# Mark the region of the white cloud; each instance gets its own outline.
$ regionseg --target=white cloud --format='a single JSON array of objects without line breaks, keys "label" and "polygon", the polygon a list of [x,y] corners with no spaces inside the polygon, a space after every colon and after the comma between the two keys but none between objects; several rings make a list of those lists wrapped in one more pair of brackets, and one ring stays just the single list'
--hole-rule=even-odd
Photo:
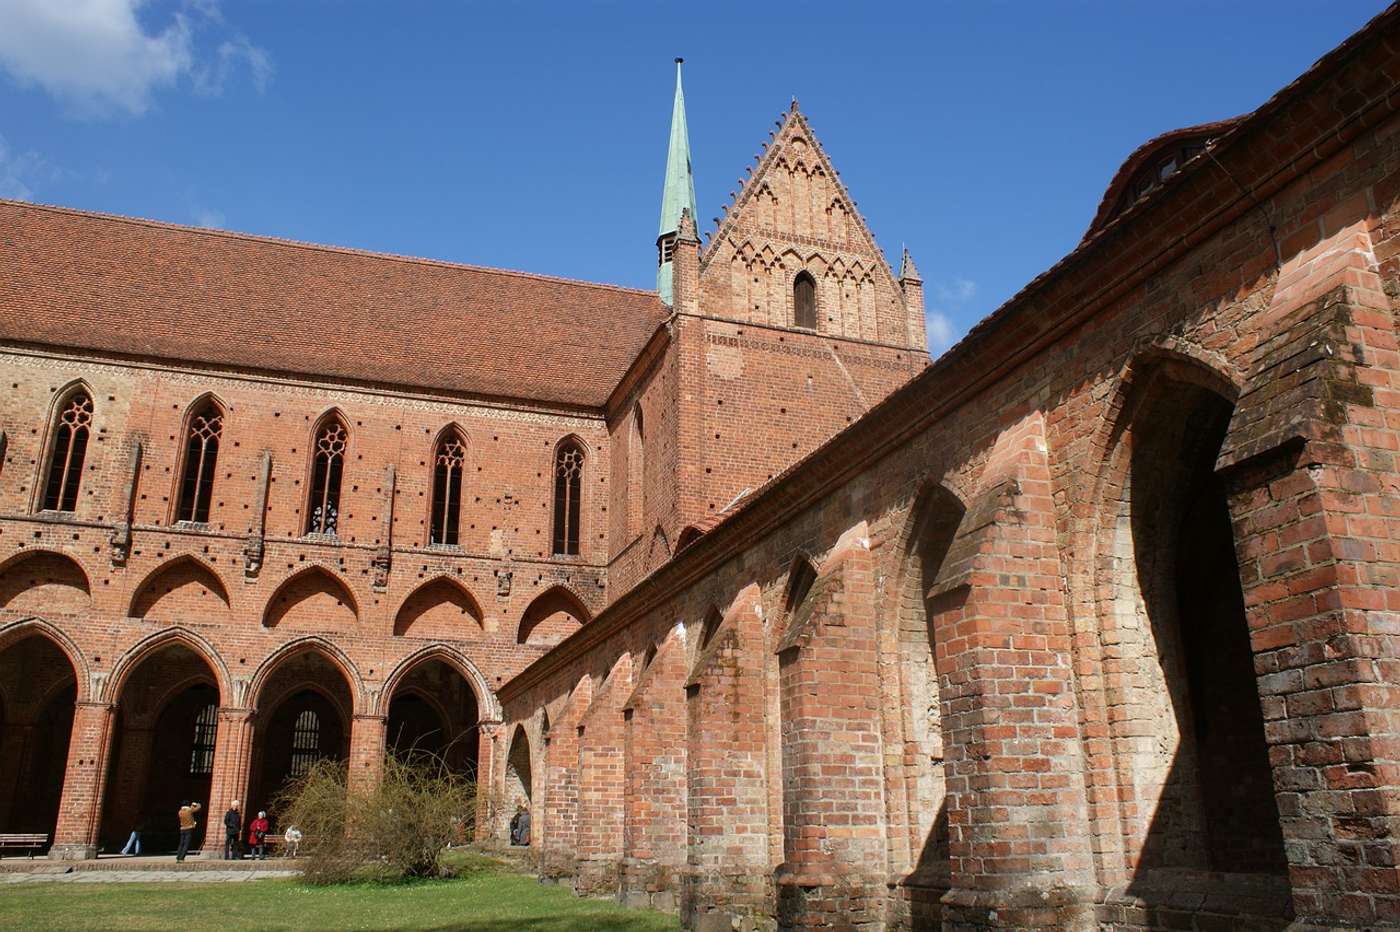
[{"label": "white cloud", "polygon": [[0,136],[0,198],[26,201],[35,198],[39,185],[54,180],[60,171],[35,151],[16,152],[11,150],[4,138]]},{"label": "white cloud", "polygon": [[203,208],[194,209],[195,225],[200,227],[214,229],[222,229],[227,221],[224,213],[215,209]]},{"label": "white cloud", "polygon": [[225,36],[211,58],[202,51],[198,39],[204,29],[227,31],[217,0],[188,0],[162,24],[149,30],[137,16],[147,0],[0,0],[0,66],[21,84],[37,85],[84,116],[100,116],[114,111],[140,115],[151,107],[154,93],[189,77],[196,88],[221,88],[236,67],[245,62],[258,89],[262,91],[271,75],[271,58],[241,35]]},{"label": "white cloud", "polygon": [[970,280],[958,278],[953,280],[951,284],[940,283],[935,285],[935,293],[942,302],[960,302],[969,300],[976,294],[976,283]]},{"label": "white cloud", "polygon": [[932,354],[936,355],[952,346],[961,335],[961,331],[948,315],[936,310],[929,312],[926,316],[927,333],[929,348]]},{"label": "white cloud", "polygon": [[272,60],[266,51],[254,45],[243,35],[219,44],[215,60],[211,65],[197,67],[192,74],[196,92],[206,96],[220,96],[233,76],[241,67],[246,67],[257,91],[263,93],[271,81],[274,70]]}]

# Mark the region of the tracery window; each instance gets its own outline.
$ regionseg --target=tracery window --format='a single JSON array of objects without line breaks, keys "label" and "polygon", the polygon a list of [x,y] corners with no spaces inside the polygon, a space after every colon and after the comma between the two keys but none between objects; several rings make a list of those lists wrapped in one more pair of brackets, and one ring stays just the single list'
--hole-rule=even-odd
[{"label": "tracery window", "polygon": [[182,478],[176,515],[176,520],[203,523],[208,521],[224,414],[215,402],[209,400],[190,417],[188,428]]},{"label": "tracery window", "polygon": [[553,553],[557,555],[577,555],[579,551],[581,507],[581,493],[584,458],[582,449],[574,442],[562,444],[556,453],[554,468],[555,485],[554,490],[554,514]]},{"label": "tracery window", "polygon": [[62,406],[56,422],[49,458],[49,471],[43,504],[45,510],[75,512],[86,450],[91,429],[94,409],[92,399],[86,391],[77,391]]},{"label": "tracery window", "polygon": [[211,774],[213,769],[217,724],[215,704],[210,704],[201,710],[195,721],[189,774],[193,776]]},{"label": "tracery window", "polygon": [[343,467],[349,432],[339,418],[329,417],[317,431],[313,452],[312,479],[308,504],[306,533],[336,535],[338,531],[339,500]]},{"label": "tracery window", "polygon": [[320,727],[319,718],[315,711],[308,709],[300,712],[294,724],[292,742],[292,753],[290,765],[290,776],[302,776],[320,756]]},{"label": "tracery window", "polygon": [[814,278],[804,270],[798,274],[794,281],[793,287],[794,303],[794,327],[815,330],[817,325],[816,287]]},{"label": "tracery window", "polygon": [[466,456],[466,444],[464,438],[455,431],[451,431],[440,439],[434,453],[434,472],[430,538],[430,544],[458,545],[459,541],[459,523],[462,477]]}]

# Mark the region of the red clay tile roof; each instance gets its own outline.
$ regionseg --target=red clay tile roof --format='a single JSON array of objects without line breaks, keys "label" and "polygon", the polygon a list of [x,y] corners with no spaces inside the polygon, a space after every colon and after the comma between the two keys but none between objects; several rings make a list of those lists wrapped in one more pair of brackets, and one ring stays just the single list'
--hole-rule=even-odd
[{"label": "red clay tile roof", "polygon": [[1175,144],[1194,137],[1219,137],[1241,123],[1250,114],[1245,114],[1232,118],[1175,129],[1159,135],[1142,144],[1129,155],[1115,173],[1082,240],[1087,240],[1112,219],[1129,181],[1136,175],[1139,169],[1163,151]]},{"label": "red clay tile roof", "polygon": [[0,341],[163,359],[555,403],[601,406],[668,312],[655,293],[526,274],[292,242],[0,200]]}]

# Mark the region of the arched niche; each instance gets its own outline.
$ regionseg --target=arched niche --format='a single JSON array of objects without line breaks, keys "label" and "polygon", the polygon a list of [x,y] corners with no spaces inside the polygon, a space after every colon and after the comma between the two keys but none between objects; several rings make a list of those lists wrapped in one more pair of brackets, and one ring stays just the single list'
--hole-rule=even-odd
[{"label": "arched niche", "polygon": [[0,567],[0,607],[14,612],[39,614],[48,617],[56,615],[77,615],[87,611],[91,603],[91,588],[87,573],[75,559],[63,553],[45,550],[30,550],[12,557]]},{"label": "arched niche", "polygon": [[394,636],[458,639],[480,633],[483,629],[484,614],[477,600],[466,587],[449,576],[440,576],[422,584],[405,599],[395,616]]},{"label": "arched niche", "polygon": [[582,601],[572,592],[563,586],[553,586],[535,598],[524,612],[518,629],[517,643],[535,646],[552,646],[563,640],[592,618]]},{"label": "arched niche", "polygon": [[145,620],[169,622],[209,620],[226,620],[230,607],[230,597],[221,579],[211,566],[190,555],[184,555],[171,560],[152,571],[138,587],[130,603],[128,616]]}]

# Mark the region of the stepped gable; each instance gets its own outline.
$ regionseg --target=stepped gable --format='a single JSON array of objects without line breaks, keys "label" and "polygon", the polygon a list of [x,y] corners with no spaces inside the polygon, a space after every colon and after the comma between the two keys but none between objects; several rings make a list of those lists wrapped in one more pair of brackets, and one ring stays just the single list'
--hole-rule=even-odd
[{"label": "stepped gable", "polygon": [[826,334],[911,347],[922,343],[921,334],[910,330],[904,303],[891,268],[795,99],[781,119],[748,177],[741,179],[738,193],[717,220],[717,230],[701,255],[701,285],[706,304],[716,315],[780,326],[788,325],[786,311],[793,278],[803,271],[814,278],[823,312],[819,330]]},{"label": "stepped gable", "polygon": [[0,341],[391,385],[582,406],[601,406],[667,313],[654,292],[253,236],[0,200]]}]

